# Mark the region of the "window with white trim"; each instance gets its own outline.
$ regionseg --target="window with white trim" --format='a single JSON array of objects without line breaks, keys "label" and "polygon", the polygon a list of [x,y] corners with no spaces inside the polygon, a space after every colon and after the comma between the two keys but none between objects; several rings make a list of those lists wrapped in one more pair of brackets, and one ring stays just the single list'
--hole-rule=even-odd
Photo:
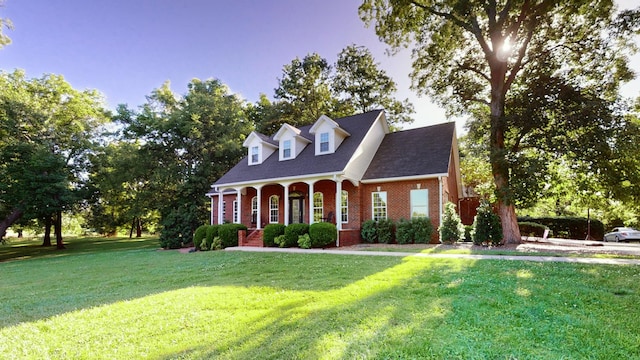
[{"label": "window with white trim", "polygon": [[254,196],[251,201],[251,210],[252,218],[251,216],[252,222],[253,223],[257,223],[257,219],[258,205],[257,196]]},{"label": "window with white trim", "polygon": [[257,164],[259,161],[259,148],[258,146],[255,146],[251,147],[251,163],[253,164]]},{"label": "window with white trim", "polygon": [[320,192],[315,192],[313,196],[313,212],[314,222],[319,222],[323,221],[323,194]]},{"label": "window with white trim", "polygon": [[328,132],[326,133],[321,133],[320,136],[320,151],[321,153],[328,152],[329,150],[329,134]]},{"label": "window with white trim", "polygon": [[240,223],[239,218],[238,206],[238,202],[239,201],[235,200],[233,202],[233,223]]},{"label": "window with white trim", "polygon": [[372,192],[372,220],[377,221],[383,219],[387,219],[387,191],[382,191],[380,192]]},{"label": "window with white trim", "polygon": [[287,140],[283,141],[283,156],[282,154],[283,159],[286,159],[291,158],[291,140]]},{"label": "window with white trim", "polygon": [[410,191],[411,218],[427,218],[429,214],[428,213],[428,189],[415,189]]},{"label": "window with white trim", "polygon": [[344,190],[342,190],[341,195],[341,222],[343,223],[347,223],[348,221],[348,191]]},{"label": "window with white trim", "polygon": [[279,219],[279,197],[276,195],[272,195],[269,199],[270,221],[270,223],[278,223]]}]

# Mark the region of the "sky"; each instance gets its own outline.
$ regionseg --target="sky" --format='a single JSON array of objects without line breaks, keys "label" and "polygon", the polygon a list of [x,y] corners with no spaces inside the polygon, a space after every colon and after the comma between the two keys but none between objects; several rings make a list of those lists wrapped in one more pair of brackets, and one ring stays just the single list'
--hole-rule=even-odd
[{"label": "sky", "polygon": [[[443,109],[410,89],[411,58],[409,49],[392,56],[387,55],[388,46],[378,39],[372,27],[367,28],[358,15],[359,0],[82,0],[4,0],[4,7],[0,7],[0,18],[10,18],[15,28],[5,32],[13,40],[11,44],[0,50],[0,70],[11,71],[17,68],[25,70],[28,77],[39,77],[45,74],[61,74],[75,89],[96,89],[104,95],[109,108],[113,109],[120,103],[135,109],[146,102],[145,97],[168,80],[174,93],[186,94],[188,82],[195,78],[202,79],[216,78],[249,102],[256,102],[262,92],[272,99],[284,66],[294,59],[316,52],[333,64],[342,49],[352,44],[367,46],[380,66],[398,85],[397,99],[408,99],[415,106],[414,123],[404,128],[429,125],[454,120],[460,132],[465,119],[448,119]],[[625,96],[640,96],[640,79],[622,89]],[[620,8],[636,8],[636,0],[619,0]],[[631,68],[640,74],[640,54],[632,59]]]}]

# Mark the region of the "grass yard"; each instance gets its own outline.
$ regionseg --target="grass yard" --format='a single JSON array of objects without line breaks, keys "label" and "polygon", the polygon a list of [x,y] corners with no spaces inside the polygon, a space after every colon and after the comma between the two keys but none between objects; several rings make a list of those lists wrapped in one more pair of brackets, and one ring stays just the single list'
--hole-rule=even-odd
[{"label": "grass yard", "polygon": [[[233,359],[543,359],[640,359],[640,266],[625,266],[480,260],[380,257],[309,254],[221,252],[180,253],[176,251],[157,251],[157,239],[78,239],[68,243],[69,250],[30,254],[21,260],[0,262],[0,359],[206,359],[210,358]],[[7,251],[20,251],[6,245],[0,247],[0,259],[7,259]],[[35,251],[25,245],[23,252]]]}]

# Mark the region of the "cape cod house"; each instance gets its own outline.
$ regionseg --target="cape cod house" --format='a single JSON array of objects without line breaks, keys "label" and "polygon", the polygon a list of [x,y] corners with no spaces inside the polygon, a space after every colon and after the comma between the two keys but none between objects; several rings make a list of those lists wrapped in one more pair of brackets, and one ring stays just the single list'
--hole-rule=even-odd
[{"label": "cape cod house", "polygon": [[[394,220],[427,217],[431,219],[435,230],[439,226],[445,201],[457,202],[461,194],[461,187],[457,141],[454,122],[390,133],[383,110],[377,110],[338,119],[321,116],[314,124],[298,128],[285,124],[271,137],[253,131],[243,143],[247,150],[247,156],[212,185],[212,190],[207,194],[211,199],[211,224],[227,222],[242,223],[249,228],[247,238],[241,238],[240,245],[262,246],[262,229],[268,224],[312,223],[322,221],[334,222],[338,230],[337,246],[346,246],[360,242],[361,223],[369,219],[389,218]],[[430,241],[438,242],[437,231]]]}]

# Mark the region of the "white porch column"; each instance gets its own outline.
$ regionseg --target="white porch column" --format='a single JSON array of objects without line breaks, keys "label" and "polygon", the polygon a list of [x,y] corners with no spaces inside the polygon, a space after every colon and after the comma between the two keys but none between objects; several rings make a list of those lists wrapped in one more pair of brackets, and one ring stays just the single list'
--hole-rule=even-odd
[{"label": "white porch column", "polygon": [[257,206],[256,223],[256,227],[257,229],[261,229],[261,202],[262,204],[261,197],[261,190],[262,186],[255,186],[257,193]]},{"label": "white porch column", "polygon": [[[242,223],[241,218],[242,220],[241,211],[241,190],[243,189],[239,188],[237,190],[237,200],[236,198],[237,204],[237,223],[241,224]],[[234,222],[236,222],[236,219],[234,219]]]},{"label": "white porch column", "polygon": [[336,209],[335,214],[337,231],[342,229],[342,212],[341,203],[342,195],[341,197],[342,187],[342,179],[335,179],[336,185]]},{"label": "white porch column", "polygon": [[308,203],[309,211],[309,225],[313,224],[314,222],[314,183],[312,182],[308,182],[309,190],[309,205]]},{"label": "white porch column", "polygon": [[285,226],[289,225],[289,183],[287,183],[282,185],[284,188],[284,224]]},{"label": "white porch column", "polygon": [[224,190],[220,189],[218,191],[218,224],[222,224],[223,222],[223,203],[224,199],[223,195],[223,191]]},{"label": "white porch column", "polygon": [[210,198],[210,225],[214,225],[214,204],[213,195],[211,195]]}]

